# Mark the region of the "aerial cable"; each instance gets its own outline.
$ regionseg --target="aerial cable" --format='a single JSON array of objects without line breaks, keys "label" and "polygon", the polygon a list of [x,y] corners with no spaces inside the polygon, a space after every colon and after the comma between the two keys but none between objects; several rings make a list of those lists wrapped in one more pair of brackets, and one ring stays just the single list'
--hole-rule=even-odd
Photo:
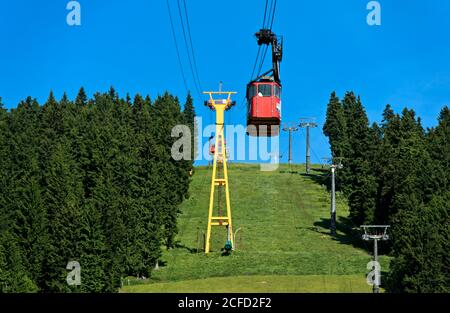
[{"label": "aerial cable", "polygon": [[[272,29],[274,20],[276,9],[277,4],[277,0],[272,0],[271,3],[269,13],[269,17],[268,22],[270,18],[271,19],[270,26],[270,32]],[[261,73],[262,67],[264,63],[265,59],[269,47],[268,44],[265,48],[265,50],[261,61],[259,67],[257,76],[259,76]],[[267,26],[269,25],[268,23]]]},{"label": "aerial cable", "polygon": [[186,32],[184,24],[184,20],[182,14],[180,3],[180,0],[177,0],[178,9],[179,15],[181,22],[183,34],[183,36],[185,44],[189,62],[191,73],[193,77],[195,86],[199,96],[201,95],[200,90],[195,77],[193,66],[191,59],[191,57],[188,43],[186,35]]},{"label": "aerial cable", "polygon": [[264,63],[266,56],[269,46],[267,45],[265,48],[265,50],[259,66],[257,77],[259,77],[261,73],[262,69],[262,67],[264,64]]},{"label": "aerial cable", "polygon": [[[252,72],[250,79],[250,81],[253,81],[256,67],[258,62],[261,50],[261,46],[259,46],[256,57]],[[246,95],[244,95],[241,105],[242,107],[244,104],[246,99]]]},{"label": "aerial cable", "polygon": [[267,19],[267,23],[264,25],[264,29],[267,29],[269,25],[269,21],[271,20],[271,16],[273,15],[272,10],[273,12],[273,6],[274,0],[271,0],[271,2],[269,10],[269,14]]},{"label": "aerial cable", "polygon": [[273,9],[272,18],[270,26],[270,30],[272,30],[272,28],[274,20],[276,10],[277,0],[274,0],[274,5]]},{"label": "aerial cable", "polygon": [[[254,77],[256,66],[257,68],[258,61],[260,61],[259,56],[260,58],[261,46],[259,46],[256,57],[252,72],[250,80],[252,81]],[[267,12],[268,4],[269,0],[266,0],[265,8],[264,13],[264,17],[262,27],[263,30],[266,26],[266,18],[269,19],[269,16],[267,16]]]},{"label": "aerial cable", "polygon": [[172,34],[173,36],[176,49],[178,61],[179,63],[181,75],[183,80],[186,91],[187,92],[189,92],[189,90],[187,86],[186,80],[182,64],[179,51],[178,44],[176,38],[172,16],[169,3],[169,0],[166,0],[168,11],[171,26]]},{"label": "aerial cable", "polygon": [[187,9],[186,0],[183,0],[185,14],[186,18],[186,22],[188,30],[189,39],[191,48],[192,56],[194,64],[194,67],[198,84],[201,90],[202,90],[202,88],[198,73],[198,68],[194,51],[194,47],[193,45],[191,33],[190,24],[188,16]]},{"label": "aerial cable", "polygon": [[254,76],[255,70],[258,62],[261,49],[261,46],[259,46],[255,62],[253,68],[251,76],[251,79],[250,80],[252,81]]},{"label": "aerial cable", "polygon": [[267,10],[268,4],[268,0],[266,0],[264,15],[264,18],[262,26],[263,30],[265,27],[266,20]]},{"label": "aerial cable", "polygon": [[[271,31],[273,25],[275,13],[277,2],[277,0],[272,0],[270,6],[269,11],[269,15],[267,15],[267,11],[268,5],[269,0],[266,0],[265,8],[264,13],[264,17],[262,27],[264,29],[266,29],[269,24],[269,20],[271,21],[270,24],[270,29]],[[262,55],[262,59],[259,59],[261,51],[261,46],[260,44],[257,54],[253,68],[251,76],[251,82],[254,78],[255,70],[258,63],[258,61],[260,61],[256,77],[258,77],[261,73],[262,67],[264,63],[267,53],[269,46],[265,47],[264,53]],[[244,97],[242,102],[242,106],[244,104],[246,97]],[[267,26],[266,23],[266,19],[267,21]]]}]

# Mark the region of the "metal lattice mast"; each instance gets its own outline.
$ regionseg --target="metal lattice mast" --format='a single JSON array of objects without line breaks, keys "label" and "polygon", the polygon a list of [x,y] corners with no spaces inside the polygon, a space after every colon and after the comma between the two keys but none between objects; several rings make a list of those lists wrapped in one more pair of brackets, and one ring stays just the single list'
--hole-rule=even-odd
[{"label": "metal lattice mast", "polygon": [[[207,255],[210,251],[211,230],[212,226],[227,226],[227,241],[225,245],[225,250],[230,250],[234,249],[233,231],[232,224],[229,190],[227,164],[227,155],[225,143],[224,124],[224,112],[234,106],[235,102],[231,100],[231,95],[237,92],[220,92],[204,92],[204,94],[208,94],[211,98],[204,104],[216,113],[216,127],[215,146],[213,162],[213,168],[210,195],[208,218],[208,222],[205,243],[205,252]],[[216,186],[218,190],[225,189],[226,216],[221,216],[224,214],[219,214],[219,216],[214,216],[214,199]],[[218,163],[220,163],[222,167],[223,178],[218,176]],[[219,96],[222,95],[227,95],[227,97],[220,99],[214,99],[214,96]]]},{"label": "metal lattice mast", "polygon": [[300,118],[300,122],[299,126],[302,128],[306,128],[306,173],[309,174],[311,170],[310,161],[310,128],[314,128],[318,126],[316,122],[315,123],[316,118]]}]

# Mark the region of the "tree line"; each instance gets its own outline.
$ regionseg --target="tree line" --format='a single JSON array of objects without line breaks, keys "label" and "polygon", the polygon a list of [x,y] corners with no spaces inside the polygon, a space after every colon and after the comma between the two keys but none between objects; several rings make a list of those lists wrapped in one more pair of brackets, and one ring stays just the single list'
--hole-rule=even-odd
[{"label": "tree line", "polygon": [[450,292],[450,170],[450,109],[446,106],[441,110],[436,127],[425,129],[413,110],[406,108],[399,114],[394,112],[391,106],[387,105],[383,111],[382,122],[370,124],[361,99],[352,92],[347,92],[341,101],[333,91],[329,100],[323,132],[329,138],[333,159],[342,161],[344,168],[338,172],[338,186],[347,197],[350,210],[350,219],[355,225],[372,224],[391,225],[391,236],[389,253],[393,256],[385,287],[389,292]]},{"label": "tree line", "polygon": [[[166,93],[152,101],[149,96],[143,97],[138,94],[132,99],[128,94],[122,99],[112,87],[107,93],[95,93],[90,100],[82,87],[75,100],[71,101],[66,94],[57,102],[52,92],[43,106],[30,96],[18,104],[17,108],[7,110],[0,104],[0,292],[116,292],[124,276],[149,277],[161,253],[161,247],[174,247],[180,203],[187,197],[193,162],[189,160],[175,161],[171,156],[171,147],[177,138],[172,138],[171,130],[176,124],[188,125],[193,131],[195,114],[192,97],[188,95],[182,111],[178,98]],[[81,267],[81,286],[69,286],[66,281],[68,273],[66,266],[69,261],[78,261]]]}]

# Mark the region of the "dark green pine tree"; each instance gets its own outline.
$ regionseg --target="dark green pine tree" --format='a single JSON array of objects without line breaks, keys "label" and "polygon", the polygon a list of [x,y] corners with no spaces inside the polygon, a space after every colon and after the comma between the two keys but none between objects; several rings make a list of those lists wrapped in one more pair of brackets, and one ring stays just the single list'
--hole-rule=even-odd
[{"label": "dark green pine tree", "polygon": [[79,246],[81,255],[79,261],[82,268],[81,279],[81,292],[99,293],[100,292],[111,291],[108,285],[109,270],[108,266],[112,263],[107,259],[108,255],[107,251],[106,238],[108,235],[105,231],[101,209],[102,207],[98,200],[95,193],[93,196],[85,201],[81,215],[80,241]]},{"label": "dark green pine tree", "polygon": [[343,108],[341,103],[335,92],[333,92],[330,97],[330,100],[327,107],[326,120],[323,129],[324,134],[328,137],[332,153],[333,158],[339,157],[343,157],[348,148],[346,129],[346,122]]},{"label": "dark green pine tree", "polygon": [[419,199],[422,199],[422,190],[418,179],[416,178],[420,177],[420,161],[427,157],[427,149],[425,139],[425,133],[421,123],[420,118],[416,118],[416,113],[412,110],[405,109],[402,111],[402,115],[400,127],[400,148],[399,155],[404,166],[402,168],[402,176],[406,178],[411,177],[411,180],[406,180],[412,185],[402,184],[402,188],[408,188],[405,193],[417,193]]},{"label": "dark green pine tree", "polygon": [[3,107],[2,100],[0,96],[0,160],[2,160],[0,163],[0,190],[3,190],[0,193],[0,235],[4,231],[8,231],[9,225],[12,221],[9,213],[6,209],[7,203],[8,203],[7,196],[10,183],[10,179],[9,175],[11,167],[10,160],[11,153],[10,148],[10,140],[11,134],[8,126],[9,122],[9,116],[7,111]]},{"label": "dark green pine tree", "polygon": [[448,170],[450,167],[450,110],[446,105],[441,111],[438,120],[438,127],[431,129],[427,137],[430,156],[435,162],[434,171],[433,171],[435,175],[429,175],[436,183],[432,185],[432,189],[428,192],[441,193],[450,189],[450,174]]},{"label": "dark green pine tree", "polygon": [[416,120],[414,111],[410,110],[404,109],[401,117],[392,114],[389,106],[385,112],[385,118],[388,122],[384,122],[383,154],[379,156],[382,170],[380,180],[380,205],[377,207],[382,210],[376,214],[378,218],[379,222],[390,224],[393,218],[398,211],[420,205],[423,199],[423,188],[420,179],[422,169],[429,167],[431,160],[426,148],[424,132],[420,122]]},{"label": "dark green pine tree", "polygon": [[415,121],[413,112],[404,109],[400,128],[401,132],[398,151],[400,158],[397,174],[404,183],[393,190],[393,198],[392,205],[395,213],[391,217],[393,228],[392,253],[394,258],[391,264],[388,279],[388,290],[392,292],[449,292],[450,280],[450,258],[448,252],[450,248],[450,230],[448,226],[450,211],[450,193],[448,189],[448,156],[445,152],[450,151],[449,130],[450,112],[445,106],[439,117],[439,125],[430,131],[424,143],[420,120]]},{"label": "dark green pine tree", "polygon": [[351,91],[345,95],[343,102],[343,107],[345,118],[347,145],[344,150],[344,168],[341,175],[344,187],[344,191],[348,195],[350,211],[350,218],[356,226],[373,221],[374,217],[376,202],[376,194],[377,188],[370,158],[372,146],[370,142],[371,138],[367,115],[359,97],[357,99]]},{"label": "dark green pine tree", "polygon": [[[136,95],[133,102],[133,112],[135,113],[140,112],[140,114],[143,110],[146,104],[145,101],[140,94],[136,94]],[[134,115],[137,116],[141,116],[142,114],[140,115]]]},{"label": "dark green pine tree", "polygon": [[92,195],[94,203],[94,207],[101,211],[102,217],[103,229],[106,235],[107,233],[105,245],[108,253],[104,256],[105,262],[105,291],[113,291],[119,287],[121,274],[124,272],[123,251],[126,244],[124,238],[127,232],[124,222],[124,215],[127,209],[128,204],[120,192],[120,181],[116,182],[115,169],[119,159],[123,157],[120,152],[121,146],[125,146],[128,143],[120,140],[119,136],[121,132],[116,123],[116,119],[120,118],[120,102],[115,91],[111,88],[109,94],[96,94],[94,98],[95,103],[94,114],[95,114],[92,133],[95,134],[91,143],[93,147],[92,151],[93,157],[92,161],[95,172],[93,176],[94,184]]},{"label": "dark green pine tree", "polygon": [[35,282],[31,279],[25,264],[25,260],[26,256],[20,248],[17,242],[17,237],[8,231],[2,231],[0,234],[0,293],[28,293],[37,292],[39,289]]},{"label": "dark green pine tree", "polygon": [[396,187],[396,182],[393,178],[396,170],[398,160],[397,153],[400,140],[400,126],[401,120],[399,115],[395,113],[390,105],[387,105],[383,112],[383,117],[381,125],[381,129],[383,136],[382,142],[376,159],[376,165],[379,172],[377,176],[378,180],[377,205],[375,215],[378,224],[389,224],[389,218],[392,214],[393,208],[393,204],[394,191]]},{"label": "dark green pine tree", "polygon": [[87,103],[87,96],[83,87],[81,87],[78,93],[75,101],[75,105],[79,107],[84,107]]},{"label": "dark green pine tree", "polygon": [[64,92],[62,97],[60,101],[59,102],[59,103],[64,114],[67,112],[65,111],[70,103],[70,101],[68,97],[66,92]]},{"label": "dark green pine tree", "polygon": [[13,227],[15,222],[14,215],[14,205],[12,197],[14,187],[12,174],[11,151],[13,148],[11,140],[11,133],[9,128],[11,115],[3,108],[3,104],[0,96],[0,191],[0,286],[0,293],[13,292],[33,292],[37,291],[37,286],[30,278],[29,274],[25,266],[25,256],[17,241],[17,237],[14,233]]},{"label": "dark green pine tree", "polygon": [[134,229],[133,234],[128,240],[133,243],[128,246],[127,255],[127,273],[135,275],[141,274],[149,278],[152,270],[161,254],[161,249],[163,234],[163,220],[162,216],[165,211],[162,207],[161,203],[162,193],[166,192],[163,186],[163,182],[159,178],[162,172],[161,148],[157,143],[152,133],[154,119],[152,113],[150,98],[147,96],[144,101],[138,94],[135,98],[133,106],[133,116],[135,128],[135,136],[139,154],[138,158],[139,162],[137,178],[137,191],[135,209],[136,214],[133,214],[132,224]]},{"label": "dark green pine tree", "polygon": [[188,193],[189,177],[189,173],[185,166],[181,166],[183,161],[175,161],[171,155],[171,149],[174,143],[177,139],[171,136],[173,127],[184,124],[184,119],[180,107],[179,102],[177,98],[165,93],[162,97],[158,97],[152,107],[152,114],[154,118],[151,131],[157,142],[161,145],[159,149],[157,147],[157,158],[163,161],[158,169],[159,175],[167,177],[163,182],[162,188],[165,190],[161,200],[161,206],[163,209],[164,238],[167,247],[173,247],[175,236],[177,232],[177,217],[179,213],[179,206]]},{"label": "dark green pine tree", "polygon": [[44,278],[43,267],[45,257],[49,248],[47,211],[42,197],[41,178],[41,168],[37,148],[40,144],[39,135],[40,129],[39,125],[40,109],[37,101],[29,98],[20,103],[17,110],[12,111],[10,127],[11,133],[11,145],[16,148],[11,150],[11,170],[15,177],[11,182],[11,193],[9,197],[8,210],[14,213],[13,233],[17,238],[17,243],[22,251],[24,263],[24,267],[27,271],[27,275],[37,286],[41,286]]},{"label": "dark green pine tree", "polygon": [[79,261],[81,255],[79,245],[81,241],[80,231],[84,196],[81,182],[80,171],[71,154],[70,146],[70,142],[60,140],[63,142],[54,142],[54,150],[47,168],[46,169],[46,176],[47,184],[44,190],[44,195],[50,227],[49,228],[49,239],[51,244],[44,263],[45,283],[44,290],[58,292],[74,290],[79,291],[76,287],[69,287],[66,282],[67,271],[66,266],[69,261]]},{"label": "dark green pine tree", "polygon": [[394,258],[391,262],[387,282],[387,288],[388,292],[441,293],[450,293],[450,257],[448,252],[450,248],[450,231],[448,225],[450,214],[450,191],[442,195],[436,195],[428,205],[417,204],[409,209],[400,211],[393,220],[396,226],[393,230],[393,253]]},{"label": "dark green pine tree", "polygon": [[[174,246],[180,204],[187,195],[191,162],[173,160],[170,149],[177,138],[170,136],[173,126],[187,123],[191,125],[195,115],[190,99],[186,102],[185,112],[181,112],[178,99],[167,93],[152,105],[149,97],[136,96],[134,103],[130,107],[130,98],[121,99],[112,87],[108,93],[97,93],[89,101],[82,87],[74,103],[64,94],[59,104],[52,92],[43,107],[30,97],[20,103],[17,109],[6,111],[0,108],[0,182],[0,290],[6,292],[54,291],[109,292],[117,291],[123,277],[128,275],[149,277],[161,253],[161,245]],[[82,269],[82,286],[70,288],[65,281],[68,272],[65,267],[69,261],[79,261]]]},{"label": "dark green pine tree", "polygon": [[198,131],[196,123],[196,116],[193,101],[193,99],[190,93],[188,93],[184,107],[183,112],[184,119],[187,126],[189,126],[191,133],[191,168],[187,168],[191,171],[193,163],[197,155],[198,151],[197,143]]}]

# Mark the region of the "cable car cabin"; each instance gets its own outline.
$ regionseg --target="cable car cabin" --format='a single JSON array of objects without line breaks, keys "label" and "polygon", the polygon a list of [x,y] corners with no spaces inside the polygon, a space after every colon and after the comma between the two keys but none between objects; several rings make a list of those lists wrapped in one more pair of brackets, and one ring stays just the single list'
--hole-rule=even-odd
[{"label": "cable car cabin", "polygon": [[[214,155],[215,153],[215,145],[214,143],[210,143],[209,152],[210,155]],[[219,140],[219,147],[218,152],[220,156],[222,153],[221,143]],[[226,140],[224,140],[225,145],[226,147]]]},{"label": "cable car cabin", "polygon": [[211,144],[210,147],[210,155],[214,155],[215,151],[215,144]]},{"label": "cable car cabin", "polygon": [[[217,149],[218,155],[217,161],[220,163],[224,162],[223,161],[223,152],[220,141],[219,140],[218,151]],[[214,156],[216,149],[215,144],[213,143],[211,143],[209,148],[209,152],[211,156]],[[227,148],[226,150],[227,156],[229,152]],[[224,140],[225,142],[225,149],[226,147],[226,140]]]},{"label": "cable car cabin", "polygon": [[262,80],[252,82],[247,85],[247,101],[248,105],[247,118],[247,134],[251,136],[275,136],[279,135],[279,128],[281,120],[281,85],[270,79],[260,79]]}]

